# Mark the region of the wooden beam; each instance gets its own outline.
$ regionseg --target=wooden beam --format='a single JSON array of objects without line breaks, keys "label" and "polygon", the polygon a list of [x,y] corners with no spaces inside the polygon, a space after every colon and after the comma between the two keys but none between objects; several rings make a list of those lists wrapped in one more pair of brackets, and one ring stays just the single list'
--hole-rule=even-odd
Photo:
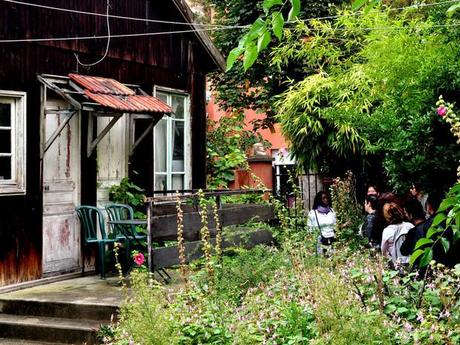
[{"label": "wooden beam", "polygon": [[91,139],[92,137],[93,126],[94,116],[90,112],[89,117],[90,115],[88,130],[88,138],[90,138],[90,144],[89,145],[87,151],[87,157],[90,157],[93,151],[96,147],[97,145],[104,137],[109,131],[123,115],[123,113],[119,114],[114,114],[112,119],[97,136],[94,140]]},{"label": "wooden beam", "polygon": [[160,117],[150,117],[152,118],[152,122],[149,125],[141,135],[134,143],[131,147],[129,151],[129,156],[133,156],[131,155],[133,154],[135,149],[149,133],[153,128],[159,121],[162,118]]},{"label": "wooden beam", "polygon": [[[236,234],[229,238],[225,238],[222,244],[223,249],[224,248],[235,246],[243,247],[249,249],[261,244],[273,244],[273,237],[271,232],[267,230],[257,230],[252,232],[241,234]],[[156,271],[161,268],[170,267],[179,264],[179,254],[177,246],[157,248],[152,250],[153,267]],[[186,261],[190,262],[203,256],[202,241],[191,242],[185,243],[185,249]],[[215,239],[211,239],[212,246],[215,246]]]},{"label": "wooden beam", "polygon": [[62,89],[58,87],[53,83],[42,77],[43,76],[38,75],[37,77],[40,82],[57,93],[58,94],[74,107],[75,109],[80,110],[82,108],[80,103],[73,98],[66,94]]},{"label": "wooden beam", "polygon": [[49,139],[47,139],[45,144],[44,145],[43,153],[45,153],[53,143],[67,125],[72,118],[78,111],[76,109],[72,111],[63,110],[67,113],[67,115],[61,123],[59,127],[55,129],[55,130],[52,134]]}]

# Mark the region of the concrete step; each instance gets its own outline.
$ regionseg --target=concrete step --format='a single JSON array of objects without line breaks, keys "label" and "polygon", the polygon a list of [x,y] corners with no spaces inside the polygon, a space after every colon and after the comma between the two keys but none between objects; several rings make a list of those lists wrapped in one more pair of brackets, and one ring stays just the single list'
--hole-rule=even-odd
[{"label": "concrete step", "polygon": [[61,318],[41,316],[31,316],[4,314],[0,314],[0,334],[5,338],[16,338],[18,339],[47,342],[57,342],[67,344],[73,344],[77,345],[84,344],[97,344],[96,333],[102,323],[108,323],[105,321]]},{"label": "concrete step", "polygon": [[101,320],[109,321],[116,318],[118,307],[111,305],[74,303],[50,301],[44,301],[21,299],[10,299],[0,298],[0,313],[8,314],[32,316],[45,316],[59,318],[78,319]]},{"label": "concrete step", "polygon": [[20,339],[10,339],[0,338],[0,345],[65,345],[62,343],[57,343],[43,342],[35,341]]}]

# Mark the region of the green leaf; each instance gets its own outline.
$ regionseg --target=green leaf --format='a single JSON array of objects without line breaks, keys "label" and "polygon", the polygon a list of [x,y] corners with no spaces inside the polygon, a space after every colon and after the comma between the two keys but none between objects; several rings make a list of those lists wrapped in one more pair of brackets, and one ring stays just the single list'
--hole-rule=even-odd
[{"label": "green leaf", "polygon": [[431,238],[436,234],[441,233],[445,230],[444,229],[437,227],[439,228],[435,227],[430,227],[427,233],[426,238]]},{"label": "green leaf", "polygon": [[409,264],[412,266],[417,259],[424,253],[424,251],[420,249],[419,249],[412,253],[412,255],[410,257]]},{"label": "green leaf", "polygon": [[436,215],[431,226],[431,227],[435,227],[440,224],[447,218],[445,214],[444,213],[440,213]]},{"label": "green leaf", "polygon": [[366,0],[355,0],[352,4],[352,10],[354,11],[359,9],[368,1]]},{"label": "green leaf", "polygon": [[245,71],[247,71],[254,63],[257,60],[258,54],[257,46],[252,42],[246,48],[246,49],[244,53],[243,66]]},{"label": "green leaf", "polygon": [[387,315],[388,314],[395,312],[397,308],[395,305],[391,304],[387,304],[384,309],[384,311]]},{"label": "green leaf", "polygon": [[288,15],[288,21],[293,21],[299,15],[300,11],[300,0],[290,0],[292,6],[290,11]]},{"label": "green leaf", "polygon": [[241,54],[242,54],[243,50],[241,47],[237,47],[233,49],[232,49],[229,54],[227,58],[227,62],[226,71],[228,71],[232,68],[234,64]]},{"label": "green leaf", "polygon": [[448,12],[446,12],[449,17],[452,17],[456,12],[460,10],[460,3],[458,3],[453,5],[446,11]]},{"label": "green leaf", "polygon": [[266,14],[273,6],[279,5],[281,5],[283,4],[282,0],[264,0],[262,7]]},{"label": "green leaf", "polygon": [[420,263],[420,267],[424,267],[428,266],[428,264],[432,261],[433,257],[433,252],[432,248],[426,248],[422,257],[421,258]]},{"label": "green leaf", "polygon": [[252,24],[252,25],[248,33],[247,34],[248,40],[245,42],[247,46],[247,42],[248,44],[250,40],[253,40],[259,36],[261,31],[264,30],[266,30],[266,23],[263,19],[259,18]]},{"label": "green leaf", "polygon": [[271,35],[269,31],[267,30],[266,29],[260,37],[259,37],[257,45],[258,52],[262,51],[263,50],[267,47],[271,40]]},{"label": "green leaf", "polygon": [[283,36],[284,19],[282,14],[279,12],[273,12],[272,15],[272,28],[275,35],[278,39],[279,40],[281,40]]},{"label": "green leaf", "polygon": [[444,199],[441,203],[437,211],[438,212],[442,212],[453,206],[457,203],[457,199],[454,197],[451,197]]},{"label": "green leaf", "polygon": [[450,247],[450,243],[446,238],[442,237],[441,236],[440,240],[443,247],[445,253],[447,253]]},{"label": "green leaf", "polygon": [[422,239],[418,240],[414,249],[416,250],[425,245],[434,243],[435,242],[431,239],[425,238],[420,238]]},{"label": "green leaf", "polygon": [[460,241],[460,231],[458,230],[454,232],[453,241],[455,244],[459,239]]}]

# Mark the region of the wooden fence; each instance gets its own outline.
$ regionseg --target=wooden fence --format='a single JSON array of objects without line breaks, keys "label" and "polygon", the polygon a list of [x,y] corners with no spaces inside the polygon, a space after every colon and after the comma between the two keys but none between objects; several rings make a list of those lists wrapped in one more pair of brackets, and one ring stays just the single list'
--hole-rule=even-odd
[{"label": "wooden fence", "polygon": [[[272,206],[267,204],[222,204],[220,200],[222,196],[245,194],[257,194],[266,193],[266,191],[256,190],[227,191],[212,191],[203,193],[206,198],[216,198],[220,225],[225,229],[222,247],[239,246],[251,248],[259,244],[269,244],[273,242],[271,231],[233,227],[234,226],[244,224],[252,220],[263,222],[268,222],[274,219],[274,211]],[[152,243],[162,243],[169,240],[177,240],[177,215],[175,205],[176,196],[153,197],[147,199],[148,233],[148,265],[150,271],[172,266],[179,264],[179,253],[177,245],[153,248]],[[185,241],[185,251],[187,263],[203,256],[202,243],[199,239],[202,225],[197,203],[197,194],[189,192],[178,196],[182,200],[191,200],[192,204],[182,204],[183,213],[183,234]],[[210,207],[207,211],[208,219],[208,228],[210,229],[211,243],[215,246],[215,238],[217,231],[213,211]]]}]

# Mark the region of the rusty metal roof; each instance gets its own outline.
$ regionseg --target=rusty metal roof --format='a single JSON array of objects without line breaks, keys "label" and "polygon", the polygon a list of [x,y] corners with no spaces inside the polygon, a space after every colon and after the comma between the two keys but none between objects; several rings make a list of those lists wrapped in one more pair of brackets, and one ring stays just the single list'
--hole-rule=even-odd
[{"label": "rusty metal roof", "polygon": [[75,74],[69,74],[69,79],[82,88],[84,93],[88,98],[104,107],[114,109],[120,111],[134,113],[171,113],[172,109],[167,104],[155,97],[147,95],[138,95],[135,91],[123,84],[113,79]]}]

